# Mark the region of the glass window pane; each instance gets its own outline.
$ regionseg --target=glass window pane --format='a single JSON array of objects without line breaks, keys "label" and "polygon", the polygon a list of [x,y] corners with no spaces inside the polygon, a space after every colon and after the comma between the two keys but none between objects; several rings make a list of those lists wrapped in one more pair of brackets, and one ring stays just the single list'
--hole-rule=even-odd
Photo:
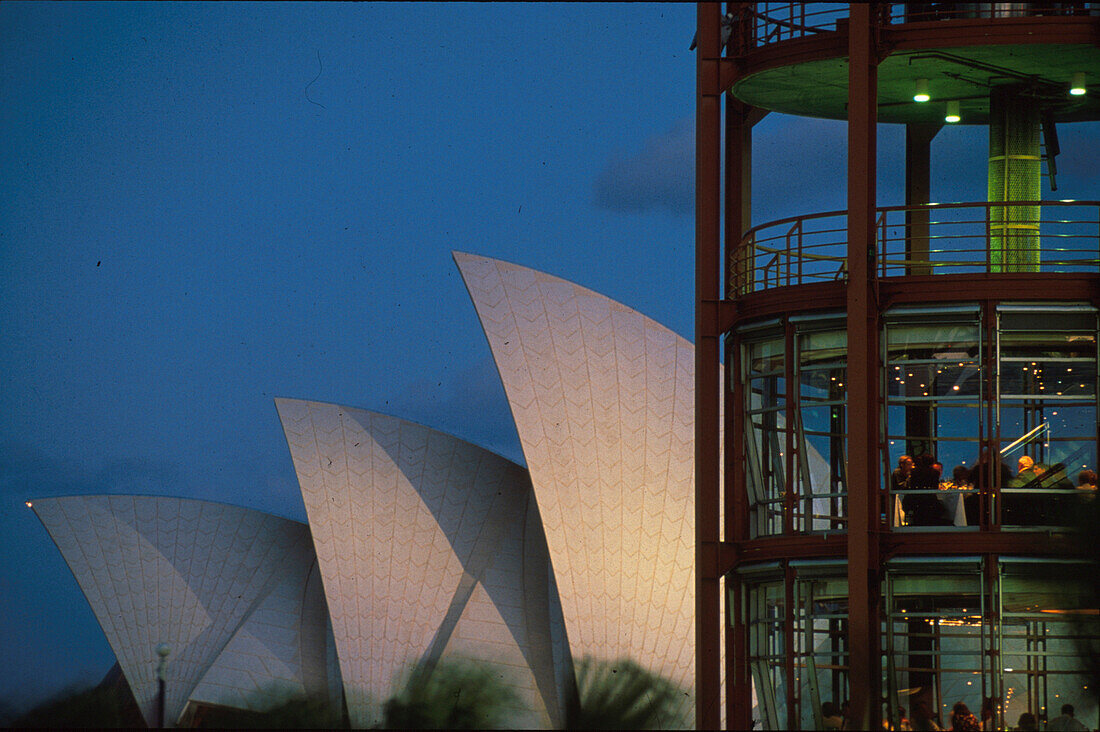
[{"label": "glass window pane", "polygon": [[810,402],[843,402],[846,397],[846,370],[843,364],[830,368],[823,368],[805,369],[800,372],[800,399],[803,404]]},{"label": "glass window pane", "polygon": [[749,344],[748,349],[748,357],[749,369],[751,374],[782,372],[784,368],[784,339],[773,339],[771,340]]},{"label": "glass window pane", "polygon": [[977,357],[979,332],[977,324],[958,324],[928,325],[892,325],[887,327],[887,358],[889,362],[920,360],[943,361],[966,361]]},{"label": "glass window pane", "polygon": [[1097,373],[1095,357],[1089,359],[1055,360],[1036,355],[1023,360],[1002,358],[1000,377],[1000,391],[1003,397],[1013,395],[1032,395],[1042,397],[1054,397],[1095,399]]},{"label": "glass window pane", "polygon": [[751,516],[749,533],[752,537],[781,533],[783,529],[783,504],[787,481],[786,472],[787,455],[786,380],[782,375],[785,365],[784,338],[772,338],[764,341],[745,343],[743,352],[750,368],[746,398],[746,469]]},{"label": "glass window pane", "polygon": [[976,362],[955,360],[930,363],[919,363],[915,362],[888,367],[886,383],[887,396],[892,399],[928,397],[952,397],[976,399],[980,394],[981,385],[980,372]]},{"label": "glass window pane", "polygon": [[803,366],[815,366],[834,362],[844,364],[847,357],[847,334],[845,330],[831,330],[799,334],[799,343],[800,359]]}]

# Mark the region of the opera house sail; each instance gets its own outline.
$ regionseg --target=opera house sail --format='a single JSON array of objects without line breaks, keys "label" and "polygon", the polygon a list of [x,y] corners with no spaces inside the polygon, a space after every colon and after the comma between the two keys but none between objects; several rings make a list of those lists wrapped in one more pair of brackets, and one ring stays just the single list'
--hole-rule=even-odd
[{"label": "opera house sail", "polygon": [[[462,658],[483,665],[515,693],[507,720],[512,727],[563,728],[571,717],[582,659],[613,663],[627,659],[671,682],[676,701],[655,721],[664,728],[691,725],[694,699],[694,347],[669,329],[589,289],[516,265],[456,252],[455,258],[478,312],[504,385],[528,468],[429,427],[366,410],[297,399],[275,399],[309,524],[221,504],[173,498],[118,496],[50,498],[30,502],[57,544],[96,614],[146,720],[154,725],[159,716],[156,648],[171,648],[164,719],[169,726],[199,722],[209,707],[261,711],[288,694],[327,698],[354,728],[383,724],[386,702],[401,695],[415,668],[431,673],[442,663]],[[810,465],[822,473],[823,458],[810,452]]]},{"label": "opera house sail", "polygon": [[166,686],[165,722],[174,726],[190,703],[249,708],[286,693],[339,696],[339,680],[324,601],[308,529],[304,524],[257,511],[222,504],[180,498],[101,495],[38,499],[32,506],[70,567],[114,651],[143,716],[150,726],[157,725],[157,646],[166,643],[170,651],[171,683]]},{"label": "opera house sail", "polygon": [[412,662],[431,664],[452,654],[498,665],[530,712],[515,711],[514,726],[559,727],[564,723],[566,680],[572,669],[538,512],[530,493],[530,484],[525,469],[484,449],[414,423],[371,412],[315,402],[279,399],[277,404],[302,491],[324,582],[345,688],[347,708],[353,727],[378,724],[381,703],[392,694]]},{"label": "opera house sail", "polygon": [[[633,310],[592,291],[556,277],[513,264],[462,253],[453,254],[476,307],[503,382],[521,442],[545,529],[573,656],[612,659],[628,657],[692,692],[694,687],[694,423],[694,348],[685,339]],[[685,698],[685,719],[691,719],[691,697]]]}]

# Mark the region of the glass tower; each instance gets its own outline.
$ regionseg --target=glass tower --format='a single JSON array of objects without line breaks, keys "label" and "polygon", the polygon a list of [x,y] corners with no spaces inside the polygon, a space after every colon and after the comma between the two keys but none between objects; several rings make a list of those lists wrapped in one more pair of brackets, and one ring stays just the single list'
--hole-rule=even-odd
[{"label": "glass tower", "polygon": [[[1100,542],[1097,384],[1100,289],[1100,202],[1055,200],[1059,125],[1100,120],[1100,102],[1086,80],[1100,71],[1100,8],[1093,3],[757,3],[698,5],[696,401],[697,721],[701,728],[717,727],[724,713],[729,728],[819,729],[834,703],[854,729],[900,728],[903,718],[931,718],[948,728],[957,701],[1000,730],[1031,713],[1040,727],[1071,703],[1081,723],[1098,728],[1097,671],[1088,658],[1100,648],[1096,547]],[[847,209],[758,223],[750,215],[752,127],[770,111],[848,122]],[[931,141],[944,125],[973,124],[989,130],[988,196],[982,201],[931,202]],[[877,126],[883,122],[905,127],[905,201],[876,201]],[[803,186],[836,186],[806,170]]]}]

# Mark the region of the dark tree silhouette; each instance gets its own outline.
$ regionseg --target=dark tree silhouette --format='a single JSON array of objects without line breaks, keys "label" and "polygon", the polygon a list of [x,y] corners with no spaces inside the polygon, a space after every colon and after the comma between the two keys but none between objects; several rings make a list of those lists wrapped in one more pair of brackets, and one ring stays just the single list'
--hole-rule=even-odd
[{"label": "dark tree silhouette", "polygon": [[691,699],[688,693],[660,675],[648,671],[629,659],[621,659],[613,662],[601,661],[586,657],[576,666],[577,688],[577,702],[571,705],[567,727],[571,729],[657,729],[681,728],[687,725],[686,713],[691,707]]},{"label": "dark tree silhouette", "polygon": [[124,680],[120,683],[106,681],[92,688],[67,690],[38,705],[21,715],[6,721],[5,725],[14,728],[140,728],[146,725],[128,687]]},{"label": "dark tree silhouette", "polygon": [[260,693],[267,702],[255,704],[257,711],[225,707],[207,706],[200,707],[190,725],[198,728],[243,729],[334,729],[347,727],[342,712],[330,704],[328,700],[304,695],[280,695],[269,691]]},{"label": "dark tree silhouette", "polygon": [[447,660],[434,664],[422,664],[413,668],[402,690],[385,703],[382,727],[412,729],[485,729],[511,726],[513,715],[522,710],[517,696],[497,667],[464,660]]}]

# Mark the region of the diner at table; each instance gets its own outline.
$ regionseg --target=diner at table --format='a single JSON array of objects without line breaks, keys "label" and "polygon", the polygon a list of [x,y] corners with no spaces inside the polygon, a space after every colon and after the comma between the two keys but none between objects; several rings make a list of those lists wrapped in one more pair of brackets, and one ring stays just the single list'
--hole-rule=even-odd
[{"label": "diner at table", "polygon": [[[942,479],[942,466],[932,455],[925,453],[913,459],[903,455],[891,476],[890,487],[894,497],[892,524],[897,527],[976,526],[980,524],[981,494],[991,488],[992,461],[983,458],[974,468],[957,465],[948,479]],[[1096,471],[1084,469],[1078,474],[1076,486],[1070,479],[1065,463],[1045,464],[1025,455],[1018,460],[1015,475],[1005,463],[1000,463],[1001,505],[1001,524],[1007,526],[1072,526],[1078,508],[1097,496]]]}]

